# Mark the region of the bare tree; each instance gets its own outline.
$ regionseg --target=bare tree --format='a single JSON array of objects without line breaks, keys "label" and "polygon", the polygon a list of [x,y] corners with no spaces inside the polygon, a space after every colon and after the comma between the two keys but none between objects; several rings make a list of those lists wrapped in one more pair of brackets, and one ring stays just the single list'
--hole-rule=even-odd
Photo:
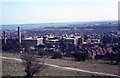
[{"label": "bare tree", "polygon": [[37,73],[41,71],[46,68],[46,64],[45,66],[44,62],[38,61],[35,55],[27,54],[23,54],[21,58],[22,59],[22,63],[24,67],[24,70],[26,74],[26,78],[31,78]]}]

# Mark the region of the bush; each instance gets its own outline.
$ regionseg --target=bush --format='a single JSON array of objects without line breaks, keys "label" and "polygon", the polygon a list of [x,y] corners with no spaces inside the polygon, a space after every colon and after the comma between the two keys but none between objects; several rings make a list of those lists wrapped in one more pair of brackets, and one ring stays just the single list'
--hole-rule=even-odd
[{"label": "bush", "polygon": [[77,53],[77,52],[73,54],[73,58],[74,57],[76,61],[85,61],[87,59],[87,55],[84,53]]},{"label": "bush", "polygon": [[53,54],[51,58],[53,59],[57,59],[62,58],[62,54],[58,52],[57,52]]}]

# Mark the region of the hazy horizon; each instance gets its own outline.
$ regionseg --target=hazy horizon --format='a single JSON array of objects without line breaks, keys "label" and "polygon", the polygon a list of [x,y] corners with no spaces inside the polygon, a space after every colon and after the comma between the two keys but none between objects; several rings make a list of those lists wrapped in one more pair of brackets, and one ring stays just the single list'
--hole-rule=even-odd
[{"label": "hazy horizon", "polygon": [[21,23],[9,24],[4,24],[0,25],[0,26],[7,25],[19,25],[32,24],[55,24],[60,23],[58,24],[67,23],[87,23],[100,22],[111,22],[115,21],[115,22],[119,20],[98,20],[96,21],[72,21],[68,22],[70,21],[66,22],[52,22],[40,23]]},{"label": "hazy horizon", "polygon": [[[75,26],[75,25],[78,26],[79,24],[79,27],[84,27],[98,24],[98,26],[100,26],[104,24],[115,23],[117,24],[117,21],[115,20],[111,20],[113,21],[95,21],[89,22],[91,21],[85,22],[66,22],[52,23],[35,23],[21,24],[12,24],[4,25],[0,25],[2,28],[2,29],[7,30],[5,29],[10,30],[15,30],[18,28],[16,27],[21,27],[21,29],[32,29],[39,28],[52,27],[71,27],[72,25]],[[116,25],[115,24],[115,26],[116,26]]]}]

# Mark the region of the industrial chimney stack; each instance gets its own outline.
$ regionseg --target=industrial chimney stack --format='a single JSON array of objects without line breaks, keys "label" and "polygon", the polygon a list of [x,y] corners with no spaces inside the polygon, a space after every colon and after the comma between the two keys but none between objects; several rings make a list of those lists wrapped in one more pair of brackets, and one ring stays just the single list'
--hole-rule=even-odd
[{"label": "industrial chimney stack", "polygon": [[18,40],[21,45],[21,36],[20,27],[18,27]]},{"label": "industrial chimney stack", "polygon": [[6,44],[6,34],[4,30],[3,35],[4,44]]}]

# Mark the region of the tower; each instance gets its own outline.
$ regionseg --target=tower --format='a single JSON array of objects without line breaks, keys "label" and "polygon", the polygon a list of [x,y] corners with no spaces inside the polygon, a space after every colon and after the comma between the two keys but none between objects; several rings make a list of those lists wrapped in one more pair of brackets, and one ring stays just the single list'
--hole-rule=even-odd
[{"label": "tower", "polygon": [[3,43],[6,44],[6,34],[4,30],[3,35],[3,41],[4,39]]},{"label": "tower", "polygon": [[18,27],[18,40],[21,45],[21,36],[20,27]]}]

